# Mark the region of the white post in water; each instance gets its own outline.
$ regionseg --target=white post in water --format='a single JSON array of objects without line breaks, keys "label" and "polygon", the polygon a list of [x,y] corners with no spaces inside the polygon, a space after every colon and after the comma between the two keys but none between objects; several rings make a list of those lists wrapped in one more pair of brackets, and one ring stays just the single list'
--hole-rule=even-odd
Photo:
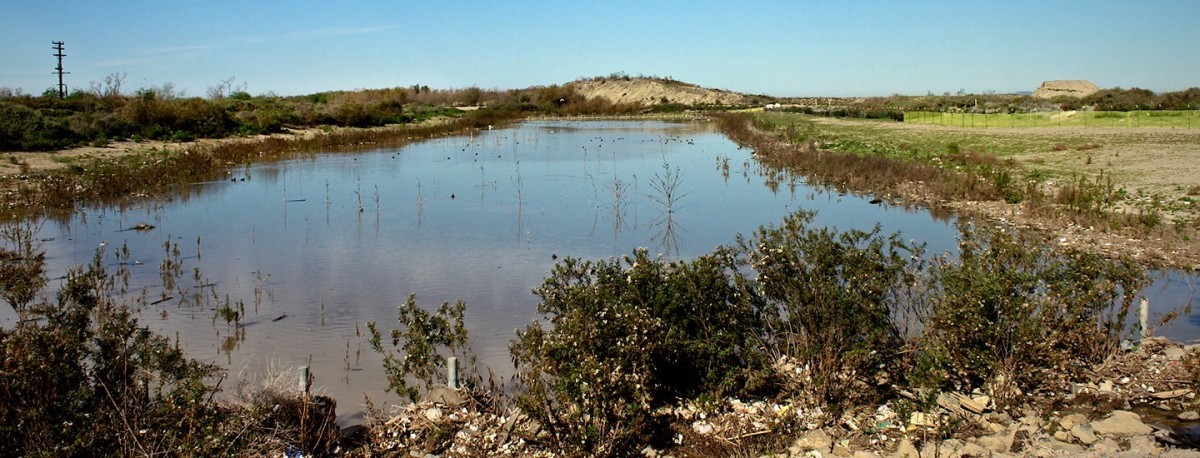
[{"label": "white post in water", "polygon": [[1140,331],[1140,338],[1143,340],[1150,337],[1150,331],[1148,325],[1149,321],[1148,298],[1142,297],[1140,303],[1139,317]]},{"label": "white post in water", "polygon": [[446,361],[448,374],[447,383],[448,387],[452,389],[458,389],[458,374],[457,357],[448,357]]},{"label": "white post in water", "polygon": [[309,392],[310,372],[309,366],[301,366],[299,369],[300,374],[299,381],[299,389],[302,395],[307,396]]}]

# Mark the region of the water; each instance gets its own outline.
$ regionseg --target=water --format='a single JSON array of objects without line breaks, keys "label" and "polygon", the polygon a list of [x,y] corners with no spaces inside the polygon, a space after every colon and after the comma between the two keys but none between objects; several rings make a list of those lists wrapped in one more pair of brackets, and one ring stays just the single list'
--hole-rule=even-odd
[{"label": "water", "polygon": [[[897,231],[926,243],[930,252],[951,251],[956,236],[953,226],[924,212],[871,203],[865,198],[810,189],[803,182],[764,175],[750,154],[713,130],[712,124],[645,121],[536,121],[512,128],[359,153],[331,153],[234,170],[225,180],[189,186],[170,199],[121,208],[83,209],[67,222],[45,223],[39,236],[47,253],[50,278],[62,277],[68,267],[86,264],[102,244],[110,268],[128,267],[134,290],[145,291],[148,303],[171,297],[144,310],[143,322],[180,341],[190,356],[229,367],[232,379],[311,366],[315,389],[337,398],[344,422],[355,422],[365,394],[377,403],[397,401],[387,394],[379,356],[370,351],[365,323],[376,322],[385,333],[396,324],[396,309],[412,292],[425,307],[462,299],[468,303],[467,320],[480,361],[503,375],[512,371],[506,348],[515,331],[536,317],[536,298],[529,292],[546,277],[557,260],[567,256],[594,259],[625,255],[638,246],[672,257],[693,258],[799,209],[817,210],[816,225],[869,230],[880,222],[885,233]],[[226,300],[244,302],[246,315],[240,329],[216,317],[216,304]],[[164,260],[179,261],[181,274],[175,289],[164,289],[159,270]],[[1159,281],[1164,294],[1198,298],[1182,277]],[[677,176],[676,198],[667,213],[662,184]],[[1197,323],[1169,328],[1169,332],[1195,337]],[[146,232],[125,230],[140,222],[157,226]],[[113,255],[123,246],[130,251],[127,261]],[[0,317],[11,326],[11,311]]]}]

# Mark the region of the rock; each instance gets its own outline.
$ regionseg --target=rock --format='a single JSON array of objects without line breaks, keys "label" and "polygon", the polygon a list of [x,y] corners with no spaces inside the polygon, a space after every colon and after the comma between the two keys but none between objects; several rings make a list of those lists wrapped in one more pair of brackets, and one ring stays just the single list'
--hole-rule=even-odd
[{"label": "rock", "polygon": [[876,453],[867,451],[855,451],[852,456],[852,458],[880,458],[880,455]]},{"label": "rock", "polygon": [[1181,420],[1188,420],[1186,421],[1196,420],[1200,419],[1200,412],[1194,411],[1186,411],[1178,414],[1177,418]]},{"label": "rock", "polygon": [[792,444],[791,448],[796,448],[802,451],[814,450],[825,451],[829,451],[833,444],[832,438],[823,430],[817,429],[806,433],[797,438]]},{"label": "rock", "polygon": [[692,424],[692,429],[699,434],[705,436],[709,435],[713,433],[715,429],[713,425],[705,421],[697,421]]},{"label": "rock", "polygon": [[1060,441],[1052,441],[1049,443],[1049,447],[1056,455],[1065,456],[1076,456],[1082,454],[1085,450],[1084,448],[1078,445]]},{"label": "rock", "polygon": [[909,439],[903,439],[898,445],[894,456],[897,458],[921,458],[918,451]]},{"label": "rock", "polygon": [[426,400],[436,403],[453,406],[464,404],[466,400],[462,393],[458,390],[451,389],[443,385],[432,387],[426,396]]},{"label": "rock", "polygon": [[1171,399],[1191,394],[1193,392],[1189,389],[1179,389],[1160,392],[1153,392],[1151,387],[1151,392],[1150,396],[1156,399],[1164,400],[1167,399]]},{"label": "rock", "polygon": [[1060,430],[1053,433],[1052,437],[1056,440],[1062,442],[1070,442],[1071,438],[1071,434],[1064,430]]},{"label": "rock", "polygon": [[1156,455],[1161,452],[1161,448],[1157,441],[1151,436],[1134,436],[1129,438],[1128,449],[1132,452],[1136,452],[1141,454],[1144,456]]},{"label": "rock", "polygon": [[1100,441],[1093,446],[1092,445],[1092,450],[1097,452],[1108,453],[1113,453],[1121,451],[1121,447],[1113,438],[1105,438],[1104,440]]},{"label": "rock", "polygon": [[1030,431],[1024,430],[1018,430],[1013,437],[1011,448],[1011,452],[1015,453],[1019,453],[1026,450],[1031,446],[1033,439]]},{"label": "rock", "polygon": [[434,407],[425,410],[423,414],[426,419],[432,422],[437,422],[443,418],[443,411],[439,408]]},{"label": "rock", "polygon": [[844,457],[848,457],[852,455],[852,453],[849,447],[849,441],[842,441],[838,443],[833,445],[832,452],[834,456]]},{"label": "rock", "polygon": [[966,447],[965,443],[957,439],[948,439],[938,443],[935,441],[928,441],[922,449],[922,457],[945,456],[963,456],[962,450]]},{"label": "rock", "polygon": [[1101,381],[1098,387],[1098,391],[1102,393],[1108,393],[1113,391],[1114,383],[1110,380]]},{"label": "rock", "polygon": [[658,451],[651,446],[647,446],[640,451],[643,457],[651,458],[655,458],[659,455]]},{"label": "rock", "polygon": [[1137,414],[1132,412],[1121,410],[1116,410],[1109,417],[1091,424],[1095,433],[1101,435],[1129,436],[1150,434],[1153,430],[1152,428],[1141,421],[1141,417]]},{"label": "rock", "polygon": [[1088,418],[1082,414],[1075,413],[1063,417],[1059,419],[1058,423],[1062,430],[1069,431],[1077,424],[1088,422]]},{"label": "rock", "polygon": [[978,444],[972,443],[966,443],[960,450],[959,456],[967,457],[969,456],[973,457],[988,456],[988,451]]},{"label": "rock", "polygon": [[1163,354],[1166,359],[1170,361],[1179,361],[1186,355],[1186,351],[1181,347],[1171,346],[1164,349]]},{"label": "rock", "polygon": [[1001,433],[996,435],[980,437],[976,439],[976,443],[993,453],[1008,453],[1011,447],[1013,436],[1008,433]]},{"label": "rock", "polygon": [[1076,424],[1069,430],[1072,436],[1079,440],[1079,442],[1085,445],[1091,445],[1099,441],[1091,424],[1084,422]]},{"label": "rock", "polygon": [[987,427],[993,434],[1002,432],[1007,430],[1007,427],[1001,424],[993,423],[988,423]]}]

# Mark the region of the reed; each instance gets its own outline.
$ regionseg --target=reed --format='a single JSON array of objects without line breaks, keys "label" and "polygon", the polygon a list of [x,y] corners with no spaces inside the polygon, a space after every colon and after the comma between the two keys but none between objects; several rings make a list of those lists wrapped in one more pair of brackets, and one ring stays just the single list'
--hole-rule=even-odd
[{"label": "reed", "polygon": [[[480,116],[470,116],[447,122],[418,125],[367,129],[331,129],[308,136],[272,137],[240,139],[147,151],[113,160],[96,159],[64,169],[17,177],[8,177],[3,185],[9,189],[2,218],[15,219],[37,214],[61,218],[81,205],[116,204],[128,199],[161,195],[171,192],[186,192],[181,185],[218,179],[232,168],[260,162],[280,161],[319,151],[351,152],[369,148],[399,145],[431,138],[460,134],[474,130]],[[513,113],[487,114],[488,121],[497,124],[515,119]]]}]

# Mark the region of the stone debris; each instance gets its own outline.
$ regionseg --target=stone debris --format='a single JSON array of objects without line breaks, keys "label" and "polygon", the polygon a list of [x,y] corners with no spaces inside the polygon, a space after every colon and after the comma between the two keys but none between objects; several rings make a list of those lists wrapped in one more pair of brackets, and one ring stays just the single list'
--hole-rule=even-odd
[{"label": "stone debris", "polygon": [[1113,412],[1110,416],[1100,421],[1090,424],[1097,434],[1121,436],[1144,435],[1152,433],[1153,429],[1142,422],[1141,417],[1137,414],[1132,412],[1121,410]]},{"label": "stone debris", "polygon": [[[901,391],[901,401],[850,409],[836,416],[817,407],[786,399],[776,401],[731,399],[702,405],[691,401],[659,409],[653,414],[673,425],[671,443],[643,447],[638,454],[645,457],[744,455],[747,450],[762,450],[763,444],[776,444],[777,452],[761,455],[773,458],[830,457],[1101,456],[1200,456],[1180,448],[1200,448],[1200,437],[1189,437],[1184,429],[1158,423],[1163,420],[1196,426],[1200,412],[1184,363],[1196,349],[1187,349],[1165,340],[1151,338],[1138,343],[1134,349],[1096,368],[1088,380],[1062,384],[1062,392],[1026,394],[1027,405],[999,412],[990,395],[982,391],[915,394]],[[511,408],[498,416],[465,390],[435,389],[424,401],[397,408],[392,416],[371,426],[370,454],[392,456],[561,456],[550,435],[519,409]],[[800,380],[807,375],[805,369],[783,358],[775,368]],[[924,411],[907,409],[920,404],[918,399],[937,400]],[[1161,415],[1146,419],[1144,411],[1161,408]],[[1050,410],[1053,406],[1067,406],[1067,411]]]}]

